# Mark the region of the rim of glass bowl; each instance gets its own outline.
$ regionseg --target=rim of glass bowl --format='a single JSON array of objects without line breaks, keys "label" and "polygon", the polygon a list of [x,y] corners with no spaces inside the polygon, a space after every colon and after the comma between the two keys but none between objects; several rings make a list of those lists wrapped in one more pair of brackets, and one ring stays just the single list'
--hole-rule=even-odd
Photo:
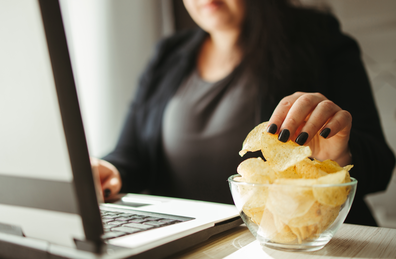
[{"label": "rim of glass bowl", "polygon": [[[357,185],[358,181],[355,178],[351,177],[350,176],[351,182],[339,184],[325,184],[305,185],[301,185],[281,184],[275,184],[278,186],[283,186],[281,185],[288,186],[298,186],[305,187],[303,186],[310,187],[340,187]],[[273,184],[266,184],[252,183],[235,181],[234,178],[237,177],[243,177],[239,174],[233,174],[235,175],[231,175],[228,179],[229,182],[234,183],[239,185],[258,186],[262,186],[266,187],[273,186]],[[296,178],[299,179],[304,179],[302,178]]]}]

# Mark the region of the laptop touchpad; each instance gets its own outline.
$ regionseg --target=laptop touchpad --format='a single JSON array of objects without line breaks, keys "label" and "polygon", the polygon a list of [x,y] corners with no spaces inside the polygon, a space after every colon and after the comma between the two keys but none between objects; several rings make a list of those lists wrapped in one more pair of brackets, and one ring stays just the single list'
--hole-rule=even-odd
[{"label": "laptop touchpad", "polygon": [[123,205],[133,207],[137,207],[135,208],[139,207],[151,205],[153,204],[145,203],[140,203],[128,200],[127,201],[123,200],[121,200],[113,203],[111,204],[114,204]]}]

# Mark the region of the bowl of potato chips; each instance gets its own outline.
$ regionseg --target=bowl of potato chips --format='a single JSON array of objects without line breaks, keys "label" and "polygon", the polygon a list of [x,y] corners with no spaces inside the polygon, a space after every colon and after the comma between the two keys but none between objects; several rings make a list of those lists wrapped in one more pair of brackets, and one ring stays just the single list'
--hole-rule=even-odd
[{"label": "bowl of potato chips", "polygon": [[245,224],[260,243],[261,245],[281,250],[292,251],[314,251],[323,248],[331,239],[344,221],[351,207],[356,192],[357,180],[349,176],[349,170],[354,166],[350,165],[343,167],[339,166],[335,161],[329,160],[321,161],[310,158],[312,152],[308,146],[301,146],[291,141],[284,143],[278,141],[277,136],[266,132],[267,121],[259,125],[251,131],[245,140],[240,154],[241,156],[250,151],[261,151],[264,159],[260,157],[246,159],[237,168],[238,174],[232,175],[228,180],[234,202]]}]

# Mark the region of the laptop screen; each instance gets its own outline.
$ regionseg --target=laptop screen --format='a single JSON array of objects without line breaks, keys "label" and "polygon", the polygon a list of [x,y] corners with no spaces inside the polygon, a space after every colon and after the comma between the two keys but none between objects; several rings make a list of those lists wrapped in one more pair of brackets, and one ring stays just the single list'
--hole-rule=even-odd
[{"label": "laptop screen", "polygon": [[74,246],[73,239],[99,241],[103,231],[95,194],[89,159],[67,47],[58,1],[48,0],[31,1],[15,0],[11,1],[0,0],[0,122],[0,224],[10,225],[21,229],[25,236],[47,240],[61,245]]}]

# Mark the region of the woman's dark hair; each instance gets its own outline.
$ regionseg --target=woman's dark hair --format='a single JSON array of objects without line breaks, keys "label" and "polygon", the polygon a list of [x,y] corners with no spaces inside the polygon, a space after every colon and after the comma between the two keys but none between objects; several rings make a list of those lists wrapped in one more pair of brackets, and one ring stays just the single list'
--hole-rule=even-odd
[{"label": "woman's dark hair", "polygon": [[[299,57],[298,64],[294,58],[295,40],[296,37],[305,37],[297,32],[296,25],[297,21],[301,15],[295,15],[302,9],[295,6],[295,0],[292,4],[290,0],[246,0],[245,8],[245,17],[242,27],[239,43],[244,54],[244,62],[254,77],[261,77],[266,84],[264,93],[276,103],[284,96],[285,92],[290,94],[295,91],[296,84],[304,84],[308,86],[312,83],[304,81],[313,80],[315,73],[315,56],[309,46],[305,50],[300,48],[298,51],[302,53],[303,58]],[[309,77],[305,77],[301,72],[301,68],[311,73]],[[307,64],[301,64],[305,58]],[[306,88],[300,90],[310,90]]]}]

